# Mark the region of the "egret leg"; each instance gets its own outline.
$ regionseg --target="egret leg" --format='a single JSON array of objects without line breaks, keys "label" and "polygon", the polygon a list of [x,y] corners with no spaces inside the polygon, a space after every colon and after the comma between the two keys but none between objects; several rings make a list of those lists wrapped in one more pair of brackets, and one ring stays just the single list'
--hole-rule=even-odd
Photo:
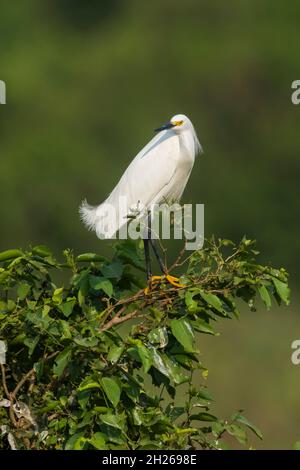
[{"label": "egret leg", "polygon": [[[150,243],[158,262],[161,270],[165,277],[168,282],[176,287],[184,287],[185,285],[180,283],[178,277],[172,276],[168,274],[168,272],[167,268],[164,263],[161,256],[155,239],[150,238]],[[159,279],[159,276],[156,276],[157,279]]]},{"label": "egret leg", "polygon": [[143,240],[144,244],[144,251],[145,255],[146,267],[147,280],[150,281],[152,277],[151,263],[149,249],[149,242],[148,238]]},{"label": "egret leg", "polygon": [[150,243],[156,257],[159,264],[161,270],[163,274],[167,275],[167,269],[163,261],[158,248],[155,240],[150,238]]},{"label": "egret leg", "polygon": [[151,213],[149,211],[148,216],[147,225],[147,229],[148,239],[152,248],[156,258],[159,264],[161,270],[164,275],[167,274],[167,269],[163,261],[156,243],[156,239],[152,238],[151,218]]},{"label": "egret leg", "polygon": [[[144,239],[144,246],[146,265],[147,278],[149,285],[144,291],[147,296],[152,288],[152,282],[156,282],[166,279],[168,282],[176,287],[184,287],[184,285],[179,283],[179,278],[169,275],[167,268],[164,263],[161,256],[155,240],[151,238],[151,214],[149,213],[148,217],[147,234],[147,238]],[[159,264],[161,270],[164,276],[152,276],[151,264],[150,255],[150,250],[149,248],[150,244],[152,248]]]}]

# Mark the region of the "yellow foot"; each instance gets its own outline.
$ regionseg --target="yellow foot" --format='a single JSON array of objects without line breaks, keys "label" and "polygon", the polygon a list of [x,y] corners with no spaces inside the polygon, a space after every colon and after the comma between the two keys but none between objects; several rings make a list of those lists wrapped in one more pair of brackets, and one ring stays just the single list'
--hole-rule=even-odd
[{"label": "yellow foot", "polygon": [[148,295],[152,289],[153,284],[155,284],[159,281],[161,281],[166,277],[164,276],[159,276],[155,275],[157,276],[151,276],[151,277],[148,282],[148,285],[144,290],[145,295]]},{"label": "yellow foot", "polygon": [[178,288],[185,287],[185,284],[181,284],[179,281],[179,278],[174,276],[168,275],[164,275],[160,276],[153,276],[149,279],[149,283],[147,287],[144,290],[145,295],[148,295],[152,289],[153,284],[155,284],[159,281],[167,280],[169,283]]},{"label": "yellow foot", "polygon": [[179,278],[174,276],[168,275],[166,275],[166,279],[173,285],[176,287],[185,287],[185,284],[181,284],[179,281]]}]

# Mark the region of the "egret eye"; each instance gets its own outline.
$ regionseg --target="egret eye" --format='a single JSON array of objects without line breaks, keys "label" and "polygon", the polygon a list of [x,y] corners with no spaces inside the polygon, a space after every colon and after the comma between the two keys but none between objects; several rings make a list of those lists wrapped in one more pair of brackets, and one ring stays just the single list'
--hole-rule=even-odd
[{"label": "egret eye", "polygon": [[180,121],[175,121],[172,123],[176,126],[181,126],[183,124],[183,120],[178,120]]}]

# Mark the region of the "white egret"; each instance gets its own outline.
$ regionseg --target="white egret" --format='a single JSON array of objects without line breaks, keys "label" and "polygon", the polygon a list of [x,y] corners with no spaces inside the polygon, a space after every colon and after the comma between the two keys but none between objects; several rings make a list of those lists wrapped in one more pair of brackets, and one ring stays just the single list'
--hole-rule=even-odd
[{"label": "white egret", "polygon": [[[188,117],[182,114],[177,114],[166,124],[154,131],[158,133],[136,156],[126,170],[116,186],[103,203],[97,206],[90,206],[85,200],[80,207],[80,215],[84,223],[90,230],[94,230],[99,238],[113,238],[118,230],[128,222],[128,216],[132,210],[140,205],[150,211],[154,204],[159,204],[167,200],[179,201],[183,193],[193,167],[195,157],[202,149],[192,123]],[[147,276],[148,280],[152,278],[149,251],[149,242],[152,247],[164,274],[167,275],[167,269],[162,261],[154,241],[150,236],[144,238],[144,242]],[[115,217],[108,217],[107,207],[113,207]],[[125,204],[120,207],[120,199],[126,200]],[[172,276],[168,276],[170,282],[176,280]]]}]

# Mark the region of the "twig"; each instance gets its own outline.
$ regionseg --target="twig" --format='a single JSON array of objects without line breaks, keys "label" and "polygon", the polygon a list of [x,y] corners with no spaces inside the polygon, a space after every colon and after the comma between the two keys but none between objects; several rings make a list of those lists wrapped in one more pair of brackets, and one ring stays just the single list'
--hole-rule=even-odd
[{"label": "twig", "polygon": [[[107,311],[103,317],[102,319],[101,317],[102,323],[102,325],[105,324],[106,321],[112,312],[113,312],[114,308],[110,307]],[[126,306],[124,306],[119,310],[118,314],[119,316],[123,313],[126,308]],[[114,307],[117,305],[112,306]]]},{"label": "twig", "polygon": [[24,375],[20,381],[19,381],[14,390],[11,394],[11,399],[13,400],[15,399],[17,394],[26,381],[35,373],[35,370],[32,368],[29,372]]},{"label": "twig", "polygon": [[241,250],[241,249],[239,246],[232,254],[225,259],[224,263],[229,263]]},{"label": "twig", "polygon": [[100,328],[100,332],[106,331],[107,330],[118,324],[120,324],[128,320],[134,318],[141,317],[144,315],[140,314],[140,311],[138,310],[134,310],[134,311],[127,314],[121,317],[120,314],[121,313],[116,314],[110,321],[105,324]]},{"label": "twig", "polygon": [[[12,398],[15,399],[17,394],[26,381],[35,373],[35,371],[33,367],[29,372],[26,373],[18,383],[15,388],[11,395]],[[48,356],[43,357],[43,361],[47,361],[51,359],[56,356],[59,352],[60,351],[55,351],[57,352],[52,353]]]},{"label": "twig", "polygon": [[10,401],[11,399],[10,393],[7,387],[6,378],[5,368],[3,364],[1,364],[2,383],[5,394]]},{"label": "twig", "polygon": [[14,427],[16,428],[18,427],[18,423],[15,418],[13,406],[13,399],[12,395],[9,391],[7,385],[6,379],[6,375],[5,368],[3,364],[1,364],[2,382],[4,391],[9,401],[10,401],[9,414],[10,419]]},{"label": "twig", "polygon": [[183,264],[187,262],[192,255],[194,253],[192,253],[188,256],[182,261],[181,260],[186,250],[186,244],[185,242],[184,246],[179,253],[178,257],[177,258],[173,264],[171,266],[168,271],[170,272],[171,271],[177,267],[179,267],[183,265]]},{"label": "twig", "polygon": [[106,319],[108,317],[110,313],[112,313],[115,309],[117,307],[123,305],[127,305],[125,304],[131,303],[139,299],[139,298],[143,298],[145,296],[143,288],[137,292],[137,293],[132,296],[121,299],[109,308],[106,315]]}]

